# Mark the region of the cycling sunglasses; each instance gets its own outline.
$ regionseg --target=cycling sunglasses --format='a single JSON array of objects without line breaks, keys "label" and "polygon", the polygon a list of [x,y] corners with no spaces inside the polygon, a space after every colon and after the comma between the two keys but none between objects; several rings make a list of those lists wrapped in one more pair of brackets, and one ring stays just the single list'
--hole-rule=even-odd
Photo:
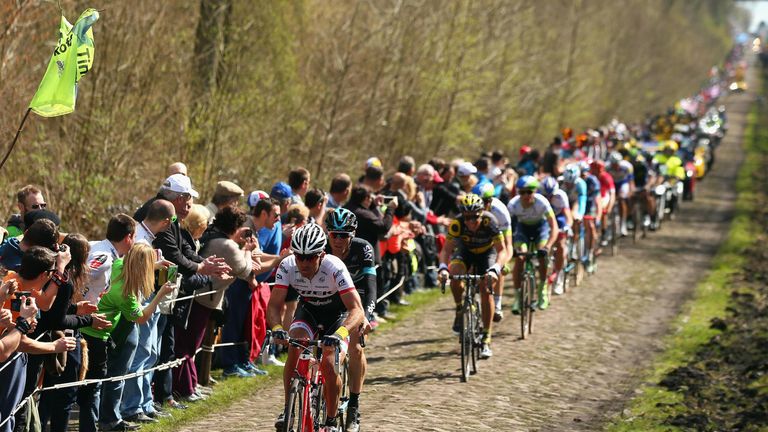
[{"label": "cycling sunglasses", "polygon": [[478,213],[474,213],[472,214],[465,214],[464,217],[465,220],[471,221],[479,219],[481,216],[482,215]]},{"label": "cycling sunglasses", "polygon": [[318,255],[320,254],[294,254],[294,257],[295,255],[297,261],[310,261],[315,259],[320,256]]},{"label": "cycling sunglasses", "polygon": [[520,190],[518,193],[521,195],[529,195],[534,193],[534,191],[530,190]]},{"label": "cycling sunglasses", "polygon": [[340,238],[344,239],[352,237],[352,233],[348,232],[329,232],[330,236],[334,238]]}]

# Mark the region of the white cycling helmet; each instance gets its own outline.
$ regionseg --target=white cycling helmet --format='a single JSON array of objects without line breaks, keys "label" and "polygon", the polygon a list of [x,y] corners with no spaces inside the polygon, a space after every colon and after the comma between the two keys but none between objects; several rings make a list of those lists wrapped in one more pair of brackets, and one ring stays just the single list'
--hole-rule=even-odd
[{"label": "white cycling helmet", "polygon": [[293,234],[291,242],[291,249],[295,254],[304,255],[312,255],[317,254],[325,250],[327,241],[325,232],[319,225],[312,223],[303,226],[297,229]]}]

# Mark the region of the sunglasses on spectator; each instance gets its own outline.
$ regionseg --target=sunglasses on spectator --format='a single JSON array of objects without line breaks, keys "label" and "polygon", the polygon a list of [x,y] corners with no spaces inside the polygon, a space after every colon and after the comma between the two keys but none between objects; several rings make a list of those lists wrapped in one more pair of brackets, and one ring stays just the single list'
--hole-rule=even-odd
[{"label": "sunglasses on spectator", "polygon": [[294,254],[294,255],[298,261],[310,261],[315,259],[320,256],[318,255],[320,254]]},{"label": "sunglasses on spectator", "polygon": [[43,209],[47,208],[47,203],[38,203],[40,204],[35,204],[31,205],[31,208],[35,210]]},{"label": "sunglasses on spectator", "polygon": [[342,238],[344,239],[352,237],[352,233],[348,232],[330,232],[331,237],[336,238]]},{"label": "sunglasses on spectator", "polygon": [[534,193],[534,191],[530,190],[522,190],[518,192],[520,193],[518,194],[523,195],[529,195]]},{"label": "sunglasses on spectator", "polygon": [[470,221],[478,220],[479,219],[481,215],[478,213],[474,213],[472,214],[466,214],[464,215],[464,219]]}]

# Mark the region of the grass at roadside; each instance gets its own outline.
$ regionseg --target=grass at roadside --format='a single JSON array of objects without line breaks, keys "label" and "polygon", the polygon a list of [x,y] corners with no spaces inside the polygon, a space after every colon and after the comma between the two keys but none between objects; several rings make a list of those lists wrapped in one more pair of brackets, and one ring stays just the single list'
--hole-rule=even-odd
[{"label": "grass at roadside", "polygon": [[751,221],[754,199],[752,176],[757,170],[762,169],[759,158],[753,156],[768,151],[768,123],[764,113],[755,106],[749,113],[744,137],[745,159],[736,182],[737,191],[736,214],[729,231],[727,239],[720,248],[713,262],[712,270],[697,287],[693,298],[686,306],[673,324],[674,333],[666,340],[666,350],[655,363],[642,385],[640,394],[632,400],[627,410],[609,424],[607,429],[612,432],[635,431],[661,431],[678,430],[664,422],[686,408],[681,403],[683,394],[665,389],[657,384],[668,372],[687,363],[701,346],[721,331],[709,327],[712,318],[724,316],[730,299],[730,284],[734,275],[742,269],[745,263],[744,251],[754,242],[755,226]]},{"label": "grass at roadside", "polygon": [[[260,377],[248,378],[235,378],[225,379],[220,377],[221,371],[212,371],[212,375],[220,382],[214,387],[214,392],[206,401],[189,404],[188,409],[184,410],[172,410],[173,417],[161,419],[159,423],[147,425],[142,428],[141,432],[161,432],[179,429],[214,413],[224,413],[234,403],[257,393],[263,389],[279,383],[282,378],[282,367],[268,366],[266,368],[270,375]],[[396,319],[382,323],[371,337],[375,340],[377,335],[396,327],[403,320],[437,301],[441,297],[439,288],[415,292],[406,298],[411,304],[407,306],[393,305],[390,310],[396,315]]]}]

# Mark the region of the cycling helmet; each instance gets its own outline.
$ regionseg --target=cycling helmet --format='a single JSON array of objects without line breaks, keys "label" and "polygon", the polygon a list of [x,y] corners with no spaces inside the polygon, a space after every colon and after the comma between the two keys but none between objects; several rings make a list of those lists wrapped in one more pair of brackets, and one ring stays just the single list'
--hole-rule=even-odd
[{"label": "cycling helmet", "polygon": [[559,188],[557,180],[551,176],[547,176],[541,183],[539,188],[542,193],[548,196],[553,195]]},{"label": "cycling helmet", "polygon": [[462,213],[476,213],[482,211],[484,208],[484,204],[482,200],[479,195],[473,194],[467,194],[462,198],[460,203],[458,207]]},{"label": "cycling helmet", "polygon": [[516,187],[519,190],[536,190],[539,186],[539,182],[534,176],[526,175],[517,180]]},{"label": "cycling helmet", "polygon": [[495,188],[493,184],[491,183],[483,183],[480,187],[478,193],[479,191],[478,195],[484,200],[488,200],[492,199],[495,195]]},{"label": "cycling helmet", "polygon": [[667,140],[669,141],[666,141],[664,146],[664,150],[670,150],[674,152],[676,152],[678,149],[679,148],[678,143],[672,140]]},{"label": "cycling helmet", "polygon": [[566,167],[564,172],[563,177],[564,182],[569,183],[574,183],[580,176],[580,171],[579,167],[575,164],[571,164]]},{"label": "cycling helmet", "polygon": [[591,165],[590,163],[591,168],[592,168],[598,172],[602,172],[605,168],[605,164],[603,161],[599,160],[592,160]]},{"label": "cycling helmet", "polygon": [[582,173],[590,171],[590,162],[592,161],[585,160],[580,162],[579,163],[579,167]]},{"label": "cycling helmet", "polygon": [[325,232],[319,225],[312,223],[299,227],[293,234],[291,241],[291,249],[294,253],[302,255],[312,255],[317,254],[325,250],[327,241]]},{"label": "cycling helmet", "polygon": [[329,232],[354,232],[357,228],[358,224],[356,215],[351,211],[345,208],[337,208],[327,212],[325,219],[325,225]]},{"label": "cycling helmet", "polygon": [[617,152],[612,152],[609,157],[609,160],[610,164],[616,164],[620,163],[623,159],[621,153]]}]

